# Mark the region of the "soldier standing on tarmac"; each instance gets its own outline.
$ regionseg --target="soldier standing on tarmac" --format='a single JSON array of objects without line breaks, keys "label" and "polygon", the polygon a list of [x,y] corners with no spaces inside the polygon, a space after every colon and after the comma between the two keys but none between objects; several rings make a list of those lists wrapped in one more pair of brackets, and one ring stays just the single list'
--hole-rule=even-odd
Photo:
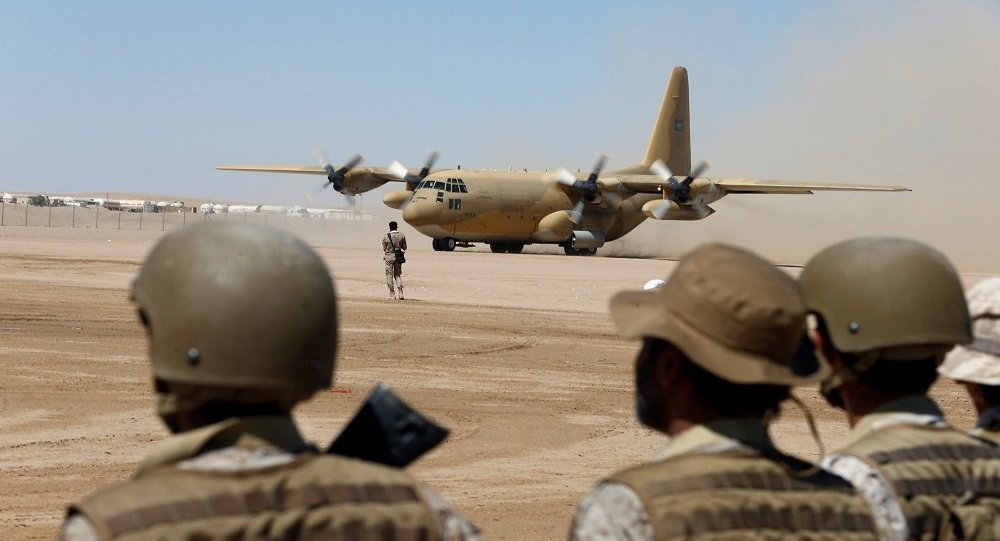
[{"label": "soldier standing on tarmac", "polygon": [[132,297],[148,333],[157,412],[173,434],[145,460],[131,480],[99,491],[72,505],[60,534],[63,540],[122,539],[478,539],[478,532],[432,491],[399,469],[319,452],[303,438],[291,416],[293,406],[332,385],[337,343],[337,312],[332,278],[322,260],[304,243],[287,233],[260,225],[218,222],[189,227],[164,237],[148,256],[132,288]]},{"label": "soldier standing on tarmac", "polygon": [[994,513],[1000,472],[1000,450],[950,426],[928,393],[937,376],[937,366],[953,345],[971,342],[970,322],[962,287],[955,269],[941,253],[918,242],[893,238],[865,238],[840,242],[820,252],[807,263],[799,279],[806,303],[816,318],[816,328],[811,332],[817,351],[831,363],[834,373],[822,383],[821,392],[833,406],[844,409],[851,427],[845,447],[823,458],[823,467],[850,481],[868,501],[883,540],[934,539],[946,532],[961,533],[961,539],[998,539],[998,522],[987,516]]},{"label": "soldier standing on tarmac", "polygon": [[878,539],[866,503],[846,481],[778,450],[768,435],[768,425],[793,386],[819,382],[830,370],[814,356],[801,354],[806,310],[795,281],[760,257],[737,247],[708,243],[687,254],[663,286],[619,293],[611,299],[611,313],[623,338],[644,341],[635,361],[636,409],[640,422],[673,438],[653,462],[620,472],[603,481],[577,505],[570,536],[577,541],[679,539],[855,541]]},{"label": "soldier standing on tarmac", "polygon": [[389,232],[382,238],[382,245],[384,256],[386,280],[389,291],[389,299],[397,299],[396,290],[398,290],[398,300],[404,300],[403,283],[401,278],[402,266],[403,261],[400,261],[401,254],[405,253],[407,247],[405,235],[397,230],[397,222],[389,221]]},{"label": "soldier standing on tarmac", "polygon": [[981,281],[968,291],[967,300],[972,320],[973,342],[958,347],[949,352],[939,370],[940,374],[964,384],[980,418],[972,434],[1000,444],[1000,278],[989,278]]}]

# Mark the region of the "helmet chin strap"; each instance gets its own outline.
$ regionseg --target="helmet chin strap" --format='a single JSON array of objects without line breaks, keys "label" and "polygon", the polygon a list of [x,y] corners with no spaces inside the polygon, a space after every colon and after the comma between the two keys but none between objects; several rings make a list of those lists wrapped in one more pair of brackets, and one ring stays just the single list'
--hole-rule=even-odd
[{"label": "helmet chin strap", "polygon": [[821,383],[820,390],[823,397],[833,406],[837,408],[844,409],[844,404],[840,393],[836,391],[845,384],[856,380],[862,374],[871,368],[878,359],[879,355],[878,349],[867,352],[856,362],[852,365],[846,365],[833,373]]},{"label": "helmet chin strap", "polygon": [[[825,456],[825,447],[818,431],[814,416],[804,402],[794,394],[790,393],[788,399],[793,403],[802,411],[810,431],[810,433],[817,446],[820,458]],[[798,478],[805,478],[813,475],[819,472],[823,468],[817,463],[803,470],[797,470],[782,462],[782,467],[792,476]],[[763,420],[765,426],[769,425],[777,415],[776,411],[772,410],[767,412]]]}]

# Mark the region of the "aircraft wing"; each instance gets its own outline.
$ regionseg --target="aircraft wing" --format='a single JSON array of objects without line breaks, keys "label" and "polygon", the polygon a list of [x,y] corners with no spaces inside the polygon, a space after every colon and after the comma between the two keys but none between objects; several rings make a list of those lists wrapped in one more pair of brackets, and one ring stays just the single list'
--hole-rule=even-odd
[{"label": "aircraft wing", "polygon": [[884,185],[857,184],[818,183],[775,180],[758,180],[734,178],[732,179],[706,179],[712,184],[728,193],[793,194],[810,194],[816,191],[863,191],[888,192],[911,191],[903,186]]},{"label": "aircraft wing", "polygon": [[260,172],[285,173],[306,174],[320,174],[325,175],[325,169],[321,166],[282,165],[221,165],[216,167],[217,170]]},{"label": "aircraft wing", "polygon": [[[339,191],[348,195],[355,195],[366,192],[389,182],[402,182],[402,180],[392,175],[387,168],[353,167],[344,176],[343,189]],[[322,175],[326,177],[326,172],[322,166],[316,165],[238,165],[221,165],[216,167],[217,170],[232,171]],[[419,170],[408,170],[411,175],[417,175]]]},{"label": "aircraft wing", "polygon": [[[810,194],[816,191],[867,191],[888,192],[911,191],[903,186],[864,184],[846,184],[790,181],[778,180],[758,180],[742,178],[700,178],[695,180],[692,186],[693,191],[708,191],[714,189],[727,193],[786,194]],[[656,175],[630,175],[620,178],[620,183],[626,188],[636,192],[645,193],[657,193],[669,186]]]},{"label": "aircraft wing", "polygon": [[[216,167],[217,170],[232,171],[258,172],[281,173],[326,175],[323,166],[313,165],[221,165]],[[356,176],[370,176],[375,177],[385,182],[392,181],[401,181],[390,173],[388,168],[380,167],[376,168],[364,167],[354,167],[347,173],[347,177]],[[408,169],[409,174],[418,174],[420,169]]]}]

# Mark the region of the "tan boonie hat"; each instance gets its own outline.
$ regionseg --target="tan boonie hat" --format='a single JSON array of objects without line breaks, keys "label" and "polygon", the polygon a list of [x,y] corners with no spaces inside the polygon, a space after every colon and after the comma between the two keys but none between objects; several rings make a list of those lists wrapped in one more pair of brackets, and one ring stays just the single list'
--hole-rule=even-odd
[{"label": "tan boonie hat", "polygon": [[967,345],[954,347],[947,355],[944,362],[939,368],[939,373],[955,380],[993,386],[1000,386],[1000,278],[991,278],[981,281],[968,291],[967,300],[972,321],[973,341]]},{"label": "tan boonie hat", "polygon": [[806,309],[795,280],[755,254],[737,247],[713,243],[700,246],[685,256],[664,286],[646,291],[626,291],[616,294],[611,301],[611,313],[623,338],[632,339],[647,337],[663,339],[677,346],[695,363],[722,379],[737,383],[791,385],[816,383],[828,375],[829,367],[812,356],[797,355],[804,338]]}]

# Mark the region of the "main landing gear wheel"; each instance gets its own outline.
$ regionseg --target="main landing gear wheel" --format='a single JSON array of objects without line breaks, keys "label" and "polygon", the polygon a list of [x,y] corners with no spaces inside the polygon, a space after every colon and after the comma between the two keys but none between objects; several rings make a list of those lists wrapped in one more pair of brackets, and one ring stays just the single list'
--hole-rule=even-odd
[{"label": "main landing gear wheel", "polygon": [[568,244],[563,246],[566,255],[581,256],[592,256],[596,254],[598,248],[575,248]]},{"label": "main landing gear wheel", "polygon": [[442,239],[432,239],[432,246],[435,251],[453,251],[456,247],[456,242],[454,238],[447,237]]}]

